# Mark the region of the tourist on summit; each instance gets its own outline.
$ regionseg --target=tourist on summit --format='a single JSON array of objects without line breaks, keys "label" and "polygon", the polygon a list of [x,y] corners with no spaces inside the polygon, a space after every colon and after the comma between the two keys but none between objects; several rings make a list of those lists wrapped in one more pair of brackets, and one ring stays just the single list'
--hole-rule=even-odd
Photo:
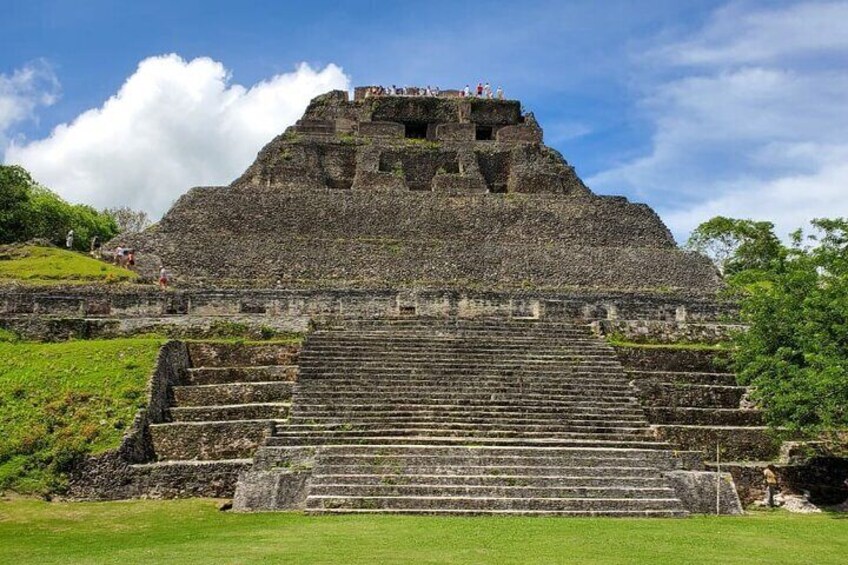
[{"label": "tourist on summit", "polygon": [[483,87],[482,83],[478,82],[478,84],[476,88],[476,95],[478,98],[482,97],[483,93]]},{"label": "tourist on summit", "polygon": [[471,93],[470,87],[467,83],[465,87],[463,90],[461,95],[464,97],[468,97],[472,94]]},{"label": "tourist on summit", "polygon": [[485,96],[488,100],[492,98],[492,90],[490,85],[487,81],[484,86],[484,92]]},{"label": "tourist on summit", "polygon": [[496,93],[496,98],[499,100],[504,100],[504,92],[501,86],[498,86]]},{"label": "tourist on summit", "polygon": [[773,464],[769,464],[763,472],[764,478],[766,483],[767,505],[771,508],[775,507],[774,497],[778,489],[778,484],[777,477],[775,473],[775,468]]},{"label": "tourist on summit", "polygon": [[66,248],[70,250],[73,248],[74,238],[74,230],[70,229],[67,234],[66,237]]}]

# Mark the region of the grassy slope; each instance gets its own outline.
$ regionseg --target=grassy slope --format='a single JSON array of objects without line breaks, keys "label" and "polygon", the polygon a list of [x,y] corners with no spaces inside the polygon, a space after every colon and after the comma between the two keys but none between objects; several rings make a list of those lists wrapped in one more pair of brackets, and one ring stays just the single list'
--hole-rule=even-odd
[{"label": "grassy slope", "polygon": [[312,517],[299,514],[237,514],[216,512],[214,500],[113,502],[109,503],[47,503],[30,500],[0,501],[0,561],[8,563],[24,562],[51,563],[277,563],[524,563],[743,563],[844,563],[848,550],[848,520],[826,515],[802,516],[776,512],[743,517],[701,517],[677,520],[639,519],[475,518],[413,516],[346,516]]},{"label": "grassy slope", "polygon": [[72,458],[86,452],[98,452],[117,446],[126,428],[132,422],[135,412],[146,402],[145,393],[147,380],[154,366],[162,339],[117,339],[55,343],[0,343],[0,486],[0,490],[11,488],[19,492],[40,493],[61,488],[62,471]]},{"label": "grassy slope", "polygon": [[125,282],[137,279],[136,273],[92,258],[86,255],[57,248],[32,246],[7,247],[0,256],[0,283],[13,282],[37,285],[54,284],[78,284],[98,282]]}]

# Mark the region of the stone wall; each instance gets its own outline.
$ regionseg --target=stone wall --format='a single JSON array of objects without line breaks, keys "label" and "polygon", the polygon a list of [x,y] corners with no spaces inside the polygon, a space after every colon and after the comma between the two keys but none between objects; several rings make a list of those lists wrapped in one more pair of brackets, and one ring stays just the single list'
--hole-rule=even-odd
[{"label": "stone wall", "polygon": [[[168,391],[170,386],[180,384],[189,365],[188,351],[184,343],[173,341],[167,343],[160,349],[154,371],[148,382],[147,407],[138,413],[118,448],[90,457],[75,468],[69,479],[69,496],[78,499],[123,499],[143,495],[143,486],[133,480],[135,472],[130,465],[154,460],[155,455],[150,434],[149,424],[163,422],[169,405]],[[197,494],[197,496],[215,496],[206,490],[207,494]]]},{"label": "stone wall", "polygon": [[537,291],[505,292],[378,290],[177,290],[163,293],[151,287],[136,287],[40,289],[0,292],[0,326],[32,339],[57,340],[80,338],[110,337],[156,331],[175,336],[201,337],[218,322],[239,323],[257,329],[265,327],[281,331],[306,331],[312,318],[343,317],[364,318],[412,315],[462,318],[509,317],[591,321],[614,315],[635,319],[674,319],[675,313],[685,305],[687,319],[692,323],[706,322],[724,317],[734,306],[707,297],[629,293],[549,293]]}]

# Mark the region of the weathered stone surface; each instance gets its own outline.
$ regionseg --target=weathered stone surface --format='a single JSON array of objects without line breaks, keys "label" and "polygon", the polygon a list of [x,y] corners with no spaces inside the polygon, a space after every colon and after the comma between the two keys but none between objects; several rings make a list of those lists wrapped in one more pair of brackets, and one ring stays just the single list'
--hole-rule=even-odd
[{"label": "weathered stone surface", "polygon": [[307,471],[292,471],[285,469],[272,469],[270,470],[254,470],[245,472],[240,475],[233,500],[233,511],[275,511],[304,509],[311,473]]},{"label": "weathered stone surface", "polygon": [[654,425],[657,437],[674,445],[704,451],[706,460],[715,461],[717,445],[720,450],[722,459],[728,461],[766,461],[774,459],[779,452],[781,442],[768,428],[751,427],[670,425]]},{"label": "weathered stone surface", "polygon": [[702,471],[671,471],[664,474],[674,488],[676,495],[690,513],[699,514],[738,515],[744,512],[731,474]]}]

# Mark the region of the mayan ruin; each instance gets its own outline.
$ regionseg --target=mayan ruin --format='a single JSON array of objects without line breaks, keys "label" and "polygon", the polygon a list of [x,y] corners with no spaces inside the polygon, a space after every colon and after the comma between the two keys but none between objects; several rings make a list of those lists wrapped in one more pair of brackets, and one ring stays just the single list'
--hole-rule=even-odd
[{"label": "mayan ruin", "polygon": [[4,326],[24,334],[111,336],[177,328],[188,335],[223,321],[271,331],[306,332],[302,345],[171,342],[161,349],[148,403],[117,450],[87,460],[73,475],[71,494],[80,498],[233,497],[236,511],[304,509],[309,512],[490,513],[608,516],[677,516],[715,512],[717,479],[721,513],[736,513],[761,494],[753,462],[777,460],[780,449],[719,351],[617,346],[604,338],[715,343],[734,329],[735,305],[721,298],[722,281],[714,265],[702,255],[680,250],[660,218],[646,205],[593,194],[558,153],[544,144],[542,126],[515,101],[459,97],[365,96],[360,88],[353,97],[336,90],[313,99],[302,118],[265,146],[251,166],[229,186],[189,189],[155,227],[113,243],[137,249],[138,268],[153,278],[159,265],[168,265],[175,288],[168,293],[140,290],[7,293],[2,301]]}]

